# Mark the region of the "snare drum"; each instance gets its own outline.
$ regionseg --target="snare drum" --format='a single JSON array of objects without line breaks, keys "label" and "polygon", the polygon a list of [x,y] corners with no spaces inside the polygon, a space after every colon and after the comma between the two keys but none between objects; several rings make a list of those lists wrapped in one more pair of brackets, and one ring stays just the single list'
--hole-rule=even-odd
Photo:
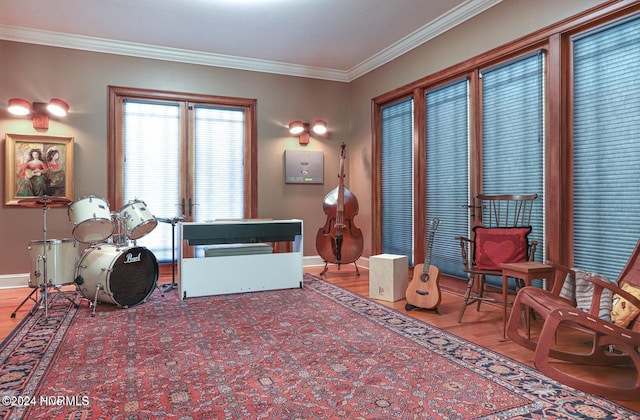
[{"label": "snare drum", "polygon": [[140,238],[151,232],[157,225],[157,219],[148,210],[145,203],[139,200],[135,200],[130,202],[121,209],[119,213],[125,227],[125,232],[128,238],[135,240]]},{"label": "snare drum", "polygon": [[46,251],[47,276],[48,280],[44,282],[44,267],[45,251],[43,245],[45,241],[30,241],[28,247],[30,254],[32,266],[28,283],[29,287],[35,288],[45,286],[60,286],[74,283],[74,278],[75,266],[78,260],[79,252],[79,248],[77,242],[71,239],[54,239],[47,240]]},{"label": "snare drum", "polygon": [[69,219],[74,225],[72,233],[75,239],[83,243],[96,243],[104,241],[112,235],[114,231],[114,226],[109,208],[109,203],[103,198],[92,195],[82,198],[71,204],[68,211]]},{"label": "snare drum", "polygon": [[145,302],[154,290],[158,277],[158,265],[154,254],[147,249],[142,247],[119,248],[110,244],[103,244],[88,249],[78,263],[75,280],[82,295],[93,302],[97,298],[100,302],[111,303],[123,308],[127,308]]}]

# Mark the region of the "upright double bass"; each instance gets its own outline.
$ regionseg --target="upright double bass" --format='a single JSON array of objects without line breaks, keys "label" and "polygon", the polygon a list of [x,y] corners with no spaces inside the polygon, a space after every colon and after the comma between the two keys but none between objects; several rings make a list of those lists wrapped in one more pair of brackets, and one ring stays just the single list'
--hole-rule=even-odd
[{"label": "upright double bass", "polygon": [[338,186],[328,193],[323,200],[323,210],[327,217],[325,224],[318,230],[316,238],[316,246],[318,253],[324,260],[325,266],[320,275],[326,274],[328,263],[337,264],[339,269],[341,264],[347,264],[354,263],[358,276],[359,272],[355,261],[361,256],[363,249],[363,238],[361,230],[356,227],[353,220],[359,210],[357,197],[344,186],[344,165],[346,144],[341,144],[339,178]]}]

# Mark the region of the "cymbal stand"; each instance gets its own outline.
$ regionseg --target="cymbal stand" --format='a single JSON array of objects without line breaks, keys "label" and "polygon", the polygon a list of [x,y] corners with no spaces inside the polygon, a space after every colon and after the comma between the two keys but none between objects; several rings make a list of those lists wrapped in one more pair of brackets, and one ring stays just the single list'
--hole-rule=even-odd
[{"label": "cymbal stand", "polygon": [[[45,308],[45,317],[48,318],[49,300],[49,289],[52,288],[57,291],[60,291],[59,286],[55,284],[48,278],[47,263],[47,253],[49,245],[47,239],[47,213],[49,208],[66,206],[71,202],[68,198],[44,195],[44,196],[29,197],[19,200],[18,204],[25,207],[42,207],[43,211],[43,255],[38,256],[38,260],[42,260],[42,273],[38,268],[38,264],[36,264],[36,268],[33,273],[36,278],[36,286],[32,291],[15,310],[10,317],[15,318],[17,311],[30,299],[36,303],[29,313],[31,316],[37,308]],[[38,292],[42,293],[38,299],[32,298],[33,294]],[[71,303],[77,305],[75,301],[64,295]],[[43,275],[42,282],[38,285],[38,278]]]},{"label": "cymbal stand", "polygon": [[172,290],[177,288],[177,284],[175,280],[176,258],[175,253],[176,244],[175,239],[175,228],[177,223],[185,220],[185,215],[169,219],[165,218],[158,218],[157,220],[161,222],[168,223],[172,225],[172,283],[168,284],[162,286],[162,291],[163,293],[168,290]]},{"label": "cymbal stand", "polygon": [[45,314],[45,318],[48,318],[48,288],[47,283],[48,279],[47,272],[47,248],[48,244],[47,239],[47,217],[48,207],[45,200],[43,208],[43,253],[42,257],[43,263],[43,286],[42,299],[44,302]]},{"label": "cymbal stand", "polygon": [[[43,265],[42,273],[36,269],[34,273],[36,277],[43,275],[43,280],[41,285],[36,287],[32,291],[11,314],[11,318],[15,318],[17,311],[30,299],[34,301],[40,308],[44,307],[45,311],[45,318],[48,318],[48,303],[49,305],[48,297],[47,260],[47,214],[48,208],[46,195],[43,201],[43,255],[39,256],[42,261],[42,267]],[[40,298],[36,299],[32,298],[33,294],[39,291],[41,293]],[[33,314],[35,307],[28,313],[31,315]]]},{"label": "cymbal stand", "polygon": [[[38,287],[41,292],[41,299],[36,302],[40,308],[45,308],[45,318],[48,318],[48,310],[55,297],[49,293],[52,291],[61,292],[60,286],[56,285],[52,280],[48,278],[48,273],[47,269],[48,263],[47,253],[52,249],[47,239],[47,214],[49,207],[47,203],[50,199],[47,195],[41,200],[43,203],[43,253],[40,257],[42,260],[42,272],[41,274],[36,268],[35,275],[37,278],[42,274],[43,279],[42,284]],[[66,295],[63,295],[69,302],[77,306],[77,302]],[[30,313],[33,314],[33,307]],[[15,317],[15,311],[12,317]],[[26,302],[31,295],[29,295]]]},{"label": "cymbal stand", "polygon": [[[31,300],[40,307],[41,307],[43,299],[36,299],[32,297],[35,293],[46,288],[52,288],[59,292],[61,291],[59,286],[50,284],[46,285],[42,285],[32,289],[31,293],[21,302],[11,314],[11,318],[15,318],[19,309],[29,300]],[[77,307],[78,303],[73,299],[65,295],[62,296],[71,303]],[[29,315],[33,315],[36,309],[36,305],[29,311]],[[51,304],[47,301],[47,305]],[[52,303],[53,299],[52,297],[51,301]],[[48,292],[46,295],[48,296]]]}]

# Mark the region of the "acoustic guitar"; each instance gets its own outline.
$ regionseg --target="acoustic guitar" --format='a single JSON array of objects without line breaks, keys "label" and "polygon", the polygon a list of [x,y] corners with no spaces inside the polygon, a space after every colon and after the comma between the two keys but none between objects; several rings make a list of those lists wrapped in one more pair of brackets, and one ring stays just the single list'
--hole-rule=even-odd
[{"label": "acoustic guitar", "polygon": [[43,172],[41,169],[36,169],[34,170],[30,169],[26,169],[25,172],[25,176],[30,179],[31,178],[35,176],[41,176]]},{"label": "acoustic guitar", "polygon": [[429,225],[427,230],[426,241],[425,261],[424,264],[418,264],[414,267],[413,278],[409,283],[406,292],[406,301],[405,310],[425,309],[434,310],[437,312],[437,307],[441,300],[441,295],[439,285],[439,276],[440,272],[438,268],[430,264],[434,237],[440,221],[437,217]]}]

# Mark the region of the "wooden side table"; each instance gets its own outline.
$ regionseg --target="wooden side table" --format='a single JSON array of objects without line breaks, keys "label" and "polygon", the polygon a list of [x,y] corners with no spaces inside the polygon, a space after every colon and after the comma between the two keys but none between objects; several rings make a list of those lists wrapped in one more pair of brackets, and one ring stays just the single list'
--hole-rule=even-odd
[{"label": "wooden side table", "polygon": [[[544,279],[548,281],[554,281],[555,271],[553,266],[537,262],[531,262],[512,263],[505,263],[499,264],[502,270],[503,284],[502,290],[503,292],[503,338],[506,338],[507,308],[508,282],[508,278],[511,277],[524,280],[525,286],[530,286],[533,279]],[[529,319],[527,315],[527,325]]]}]

